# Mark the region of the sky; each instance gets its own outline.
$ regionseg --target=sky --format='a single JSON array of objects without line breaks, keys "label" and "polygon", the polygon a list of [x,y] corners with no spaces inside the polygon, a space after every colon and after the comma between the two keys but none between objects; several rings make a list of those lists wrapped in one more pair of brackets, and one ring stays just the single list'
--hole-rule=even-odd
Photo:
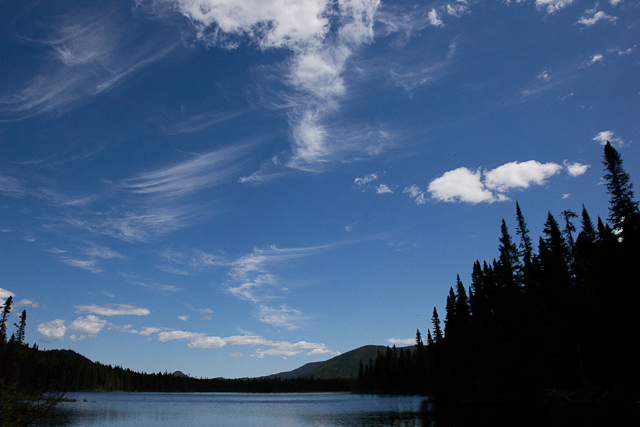
[{"label": "sky", "polygon": [[27,310],[26,342],[44,349],[72,349],[95,361],[145,372],[182,371],[196,377],[254,377],[289,370],[366,345],[409,345],[418,329],[425,335],[435,306],[443,317],[446,295],[458,276],[469,287],[472,263],[497,258],[502,218],[515,237],[515,204],[517,200],[536,242],[549,211],[559,220],[563,210],[581,211],[583,203],[593,218],[608,216],[608,197],[603,181],[602,149],[607,139],[618,149],[633,183],[640,179],[640,55],[640,0],[385,1],[373,0],[131,0],[82,2],[2,1],[0,11],[0,298],[14,297],[11,325]]}]

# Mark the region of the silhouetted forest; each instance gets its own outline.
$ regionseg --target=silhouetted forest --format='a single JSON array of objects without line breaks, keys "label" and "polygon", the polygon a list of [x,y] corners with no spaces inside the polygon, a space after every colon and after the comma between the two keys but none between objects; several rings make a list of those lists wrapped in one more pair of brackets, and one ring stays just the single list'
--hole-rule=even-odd
[{"label": "silhouetted forest", "polygon": [[505,221],[501,223],[498,260],[474,263],[469,288],[464,286],[459,276],[446,297],[446,310],[443,321],[434,307],[432,315],[432,328],[427,332],[426,343],[418,330],[415,347],[404,349],[389,348],[368,364],[361,366],[357,389],[361,392],[424,394],[445,400],[499,402],[521,399],[551,399],[565,396],[604,399],[627,399],[640,396],[640,352],[637,340],[640,319],[638,265],[640,261],[639,223],[640,217],[629,175],[624,171],[619,153],[608,142],[604,148],[605,184],[610,198],[609,215],[605,222],[599,217],[593,221],[583,204],[582,212],[562,211],[558,219],[549,213],[536,249],[519,205],[516,201],[515,238],[511,235]]},{"label": "silhouetted forest", "polygon": [[163,372],[149,374],[137,372],[117,366],[105,365],[90,360],[70,350],[62,350],[40,351],[36,345],[32,347],[19,343],[14,339],[4,344],[0,359],[2,370],[1,380],[6,384],[17,384],[17,389],[29,394],[38,394],[48,390],[78,391],[197,392],[308,392],[331,391],[349,391],[349,385],[347,379],[330,379],[296,378],[283,380],[266,378],[236,379],[214,378],[216,379],[196,378]]}]

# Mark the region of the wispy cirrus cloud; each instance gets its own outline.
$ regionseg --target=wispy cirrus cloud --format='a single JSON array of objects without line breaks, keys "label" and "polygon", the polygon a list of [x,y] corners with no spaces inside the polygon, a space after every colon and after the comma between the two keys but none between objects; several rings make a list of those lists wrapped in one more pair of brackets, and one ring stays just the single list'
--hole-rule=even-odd
[{"label": "wispy cirrus cloud", "polygon": [[94,273],[101,273],[103,270],[99,268],[96,260],[87,260],[77,259],[65,256],[60,256],[62,257],[57,258],[62,262],[68,265],[90,271]]},{"label": "wispy cirrus cloud", "polygon": [[[190,159],[137,174],[118,183],[105,182],[110,194],[116,194],[120,202],[105,212],[83,209],[80,205],[77,210],[67,212],[62,220],[73,227],[85,229],[93,233],[106,235],[129,242],[146,241],[184,227],[215,212],[211,202],[204,203],[197,196],[218,186],[235,181],[244,164],[243,158],[254,144],[248,143],[225,147],[201,155],[191,154]],[[109,249],[93,246],[85,249],[85,254],[106,259],[123,256]]]},{"label": "wispy cirrus cloud", "polygon": [[14,308],[25,307],[30,307],[37,308],[39,307],[39,303],[33,301],[28,299],[23,299],[19,301],[18,301],[14,304]]},{"label": "wispy cirrus cloud", "polygon": [[19,180],[13,177],[7,176],[0,173],[0,193],[7,196],[19,198],[27,195],[28,191]]},{"label": "wispy cirrus cloud", "polygon": [[121,182],[121,187],[125,192],[142,197],[148,197],[157,201],[169,202],[221,184],[230,181],[238,171],[242,163],[239,158],[246,153],[249,147],[241,144],[227,147],[208,153],[196,156],[192,159],[163,168],[141,173],[134,178],[126,179]]},{"label": "wispy cirrus cloud", "polygon": [[64,110],[88,98],[104,91],[150,64],[164,57],[181,43],[176,38],[172,40],[158,34],[152,37],[137,37],[126,24],[120,24],[130,13],[130,9],[121,9],[115,4],[105,7],[94,4],[85,4],[80,7],[68,8],[65,12],[54,15],[39,27],[45,31],[45,36],[32,36],[20,28],[17,35],[27,49],[34,45],[34,53],[43,48],[49,53],[35,57],[40,62],[32,75],[21,76],[21,80],[11,82],[12,91],[0,95],[0,120],[19,120],[47,112]]},{"label": "wispy cirrus cloud", "polygon": [[172,123],[162,125],[162,128],[165,133],[169,135],[188,134],[202,131],[216,125],[242,116],[248,112],[246,111],[224,112],[219,112],[209,112],[196,115],[183,117],[172,122]]}]

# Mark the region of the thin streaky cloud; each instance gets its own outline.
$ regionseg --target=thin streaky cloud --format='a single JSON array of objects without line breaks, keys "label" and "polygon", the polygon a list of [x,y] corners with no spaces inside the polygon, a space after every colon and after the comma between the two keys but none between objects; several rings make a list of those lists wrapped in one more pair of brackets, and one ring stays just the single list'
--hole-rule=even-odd
[{"label": "thin streaky cloud", "polygon": [[247,153],[250,145],[245,144],[226,147],[203,155],[198,155],[193,159],[171,166],[140,174],[134,178],[123,180],[121,186],[124,190],[133,194],[159,197],[165,199],[172,199],[185,196],[229,181],[238,171],[240,167],[239,158]]},{"label": "thin streaky cloud", "polygon": [[97,266],[97,261],[93,260],[83,260],[67,257],[59,257],[58,259],[62,262],[68,265],[90,271],[94,273],[100,273],[104,271]]},{"label": "thin streaky cloud", "polygon": [[13,82],[14,92],[0,95],[0,121],[21,120],[47,112],[65,110],[91,97],[112,87],[118,82],[163,58],[181,44],[179,40],[165,40],[161,37],[136,40],[125,25],[118,25],[116,20],[111,19],[115,6],[103,8],[87,3],[81,10],[67,11],[43,25],[47,35],[41,38],[31,38],[27,36],[17,35],[26,43],[41,46],[50,49],[50,54],[38,58],[40,63],[34,76],[25,76],[22,81]]},{"label": "thin streaky cloud", "polygon": [[249,111],[223,112],[211,112],[183,118],[174,122],[174,123],[161,126],[164,132],[169,135],[173,135],[186,134],[198,132],[205,130],[211,127],[230,120],[240,117],[248,112]]},{"label": "thin streaky cloud", "polygon": [[15,178],[1,174],[0,175],[0,193],[4,195],[12,197],[19,198],[26,196],[28,192],[27,190],[19,180]]},{"label": "thin streaky cloud", "polygon": [[75,305],[74,307],[77,313],[90,313],[105,316],[120,316],[125,315],[146,316],[150,314],[150,310],[146,308],[136,307],[129,304],[108,304],[104,306],[100,306],[95,304],[89,305]]}]

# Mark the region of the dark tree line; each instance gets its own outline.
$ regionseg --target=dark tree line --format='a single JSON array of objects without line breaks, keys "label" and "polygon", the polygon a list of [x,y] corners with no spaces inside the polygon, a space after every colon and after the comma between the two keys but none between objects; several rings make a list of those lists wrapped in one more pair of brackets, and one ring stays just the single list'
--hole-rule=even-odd
[{"label": "dark tree line", "polygon": [[[60,350],[42,351],[34,344],[32,348],[15,338],[2,342],[0,349],[0,365],[2,372],[0,379],[6,387],[12,384],[20,391],[29,395],[38,395],[45,391],[100,391],[173,392],[294,392],[349,391],[349,383],[347,379],[325,379],[303,378],[284,379],[256,378],[251,379],[197,378],[173,374],[168,372],[148,373],[137,372],[118,366],[105,365],[91,360],[70,350]],[[11,305],[11,298],[5,304],[5,309]]]},{"label": "dark tree line", "polygon": [[[474,262],[469,289],[465,288],[459,277],[447,296],[444,327],[435,308],[425,347],[418,330],[417,347],[409,349],[389,349],[360,370],[358,389],[364,392],[420,393],[452,400],[502,401],[517,398],[540,398],[554,390],[581,390],[625,399],[640,396],[640,351],[636,341],[640,325],[638,264],[640,260],[639,212],[629,175],[624,171],[619,153],[607,142],[604,151],[605,181],[610,200],[609,215],[605,223],[599,216],[594,224],[584,205],[579,215],[571,211],[562,212],[559,221],[549,212],[536,249],[520,207],[516,201],[515,239],[510,233],[506,223],[502,219],[499,243],[499,257],[491,262]],[[581,225],[577,235],[576,221]]]}]

